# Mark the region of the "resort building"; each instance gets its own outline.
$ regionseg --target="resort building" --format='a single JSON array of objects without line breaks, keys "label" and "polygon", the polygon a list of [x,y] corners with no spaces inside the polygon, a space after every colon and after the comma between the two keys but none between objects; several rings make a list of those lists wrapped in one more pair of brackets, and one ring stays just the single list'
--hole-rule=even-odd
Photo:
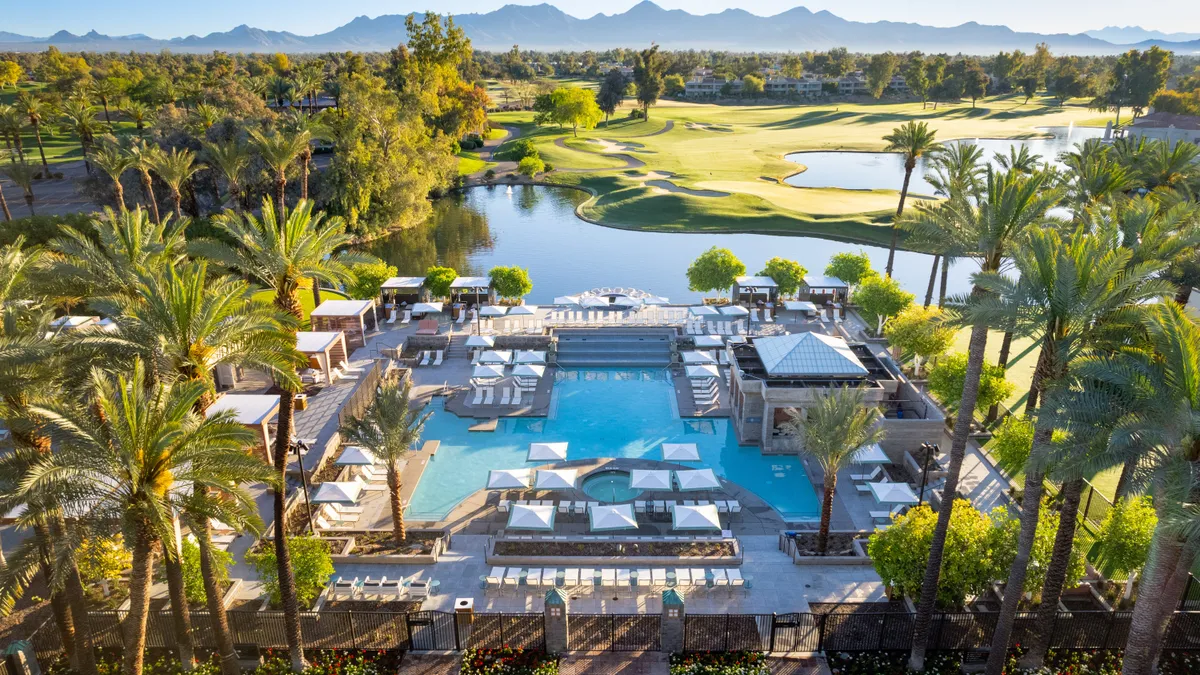
[{"label": "resort building", "polygon": [[1200,117],[1162,112],[1151,112],[1136,119],[1132,125],[1126,126],[1118,132],[1128,138],[1167,141],[1172,147],[1179,142],[1200,144]]},{"label": "resort building", "polygon": [[729,84],[734,93],[740,93],[743,84],[740,79],[731,80],[727,82],[724,78],[719,78],[711,76],[707,76],[693,79],[685,83],[685,98],[714,98],[722,95],[726,84]]}]

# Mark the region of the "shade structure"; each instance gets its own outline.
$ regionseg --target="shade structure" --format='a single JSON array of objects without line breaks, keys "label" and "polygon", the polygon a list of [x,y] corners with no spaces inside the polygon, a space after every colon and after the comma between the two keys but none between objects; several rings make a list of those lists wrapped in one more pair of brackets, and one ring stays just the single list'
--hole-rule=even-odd
[{"label": "shade structure", "polygon": [[853,456],[853,462],[863,464],[888,464],[892,463],[890,459],[878,443],[874,443],[861,449]]},{"label": "shade structure", "polygon": [[580,299],[579,303],[582,307],[591,309],[606,308],[610,306],[610,304],[607,299],[593,296],[588,296]]},{"label": "shade structure", "polygon": [[527,461],[554,461],[565,460],[567,455],[568,443],[564,442],[555,442],[551,443],[531,443],[529,449],[527,457]]},{"label": "shade structure", "polygon": [[514,354],[513,363],[518,364],[529,364],[542,365],[546,363],[546,357],[547,353],[544,351],[518,351]]},{"label": "shade structure", "polygon": [[499,350],[490,350],[482,352],[479,359],[479,363],[484,364],[507,364],[512,362],[512,351]]},{"label": "shade structure", "polygon": [[568,295],[566,296],[556,296],[553,301],[553,304],[558,305],[578,305],[581,299],[577,296]]},{"label": "shade structure", "polygon": [[695,306],[689,307],[689,313],[695,316],[712,316],[720,314],[719,310],[707,305]]},{"label": "shade structure", "polygon": [[818,310],[817,306],[813,303],[808,301],[799,301],[789,300],[783,302],[785,309],[792,311],[801,311],[811,313],[816,313]]},{"label": "shade structure", "polygon": [[605,531],[629,529],[636,529],[638,525],[632,504],[625,503],[623,504],[610,504],[594,505],[589,508],[589,522],[591,531]]},{"label": "shade structure", "polygon": [[718,378],[720,374],[716,365],[707,364],[703,365],[690,365],[685,368],[687,378],[693,379]]},{"label": "shade structure", "polygon": [[652,490],[670,490],[671,484],[670,471],[666,470],[648,470],[632,469],[630,473],[629,487],[633,489]]},{"label": "shade structure", "polygon": [[443,311],[443,303],[439,302],[429,302],[427,303],[415,303],[411,308],[412,313],[416,314],[439,313]]},{"label": "shade structure", "polygon": [[512,373],[515,377],[534,378],[540,378],[544,376],[545,370],[545,366],[539,365],[522,364],[514,367]]},{"label": "shade structure", "polygon": [[311,503],[324,503],[355,504],[363,488],[358,482],[325,482],[317,486],[316,492],[311,498]]},{"label": "shade structure", "polygon": [[724,343],[722,338],[717,335],[701,335],[693,337],[693,341],[696,347],[718,347],[723,346]]},{"label": "shade structure", "polygon": [[742,335],[735,335],[731,336],[728,336],[726,340],[728,344],[743,344],[747,342],[746,336]]},{"label": "shade structure", "polygon": [[919,501],[918,497],[907,483],[879,482],[873,482],[867,484],[876,501],[882,504],[915,504]]},{"label": "shade structure", "polygon": [[507,529],[550,531],[554,529],[555,509],[554,505],[529,505],[515,504],[510,507],[510,513],[507,525]]},{"label": "shade structure", "polygon": [[655,296],[651,295],[640,299],[643,305],[652,306],[658,306],[670,304],[670,299],[662,296]]},{"label": "shade structure", "polygon": [[510,316],[531,316],[537,314],[538,307],[534,305],[519,305],[509,309],[508,314]]},{"label": "shade structure", "polygon": [[684,364],[694,365],[695,364],[716,364],[717,360],[713,357],[711,353],[702,351],[685,351],[681,353],[681,357]]},{"label": "shade structure", "polygon": [[479,315],[485,317],[491,317],[504,316],[507,312],[507,308],[502,306],[489,305],[482,307],[479,311]]},{"label": "shade structure", "polygon": [[677,505],[672,508],[672,530],[720,530],[721,526],[719,520],[718,509],[716,505],[691,506]]},{"label": "shade structure", "polygon": [[697,470],[675,471],[675,475],[681,491],[708,490],[716,489],[720,487],[720,481],[715,475],[712,469],[707,468]]},{"label": "shade structure", "polygon": [[612,297],[609,303],[611,306],[629,308],[636,307],[640,307],[644,302],[640,299],[622,295],[618,295]]},{"label": "shade structure", "polygon": [[364,447],[350,445],[352,446],[346,446],[342,453],[334,463],[335,465],[348,466],[356,466],[373,465],[377,463],[377,458],[371,451]]},{"label": "shade structure", "polygon": [[720,313],[727,316],[746,316],[750,313],[746,308],[738,305],[728,305],[720,308]]},{"label": "shade structure", "polygon": [[542,490],[561,490],[574,488],[578,471],[574,469],[562,469],[558,470],[537,470],[536,477],[535,489]]},{"label": "shade structure", "polygon": [[466,339],[465,346],[469,348],[490,348],[494,346],[495,342],[494,336],[472,335]]},{"label": "shade structure", "polygon": [[700,461],[697,445],[689,443],[662,443],[663,460],[676,462],[683,461]]},{"label": "shade structure", "polygon": [[472,379],[485,380],[498,379],[504,377],[503,367],[500,365],[479,365],[474,367],[472,374]]},{"label": "shade structure", "polygon": [[526,469],[516,469],[494,470],[489,471],[487,486],[488,490],[505,489],[526,489],[530,487],[532,478],[532,469],[524,468]]}]

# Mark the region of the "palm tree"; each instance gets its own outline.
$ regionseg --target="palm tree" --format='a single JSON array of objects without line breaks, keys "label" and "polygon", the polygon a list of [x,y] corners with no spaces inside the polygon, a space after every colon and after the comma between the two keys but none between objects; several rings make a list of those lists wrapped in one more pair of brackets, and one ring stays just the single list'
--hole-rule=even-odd
[{"label": "palm tree", "polygon": [[826,552],[838,472],[850,465],[865,448],[882,440],[887,433],[877,424],[882,416],[877,407],[865,405],[865,389],[844,387],[819,398],[815,405],[805,408],[803,413],[793,408],[786,409],[789,418],[781,427],[783,433],[799,440],[801,451],[813,457],[821,467],[824,475],[821,521],[818,533],[817,550],[820,555]]},{"label": "palm tree", "polygon": [[1039,168],[1039,156],[1032,154],[1027,145],[1011,145],[1007,154],[997,152],[993,154],[994,160],[1001,170],[1029,175],[1035,173]]},{"label": "palm tree", "polygon": [[125,113],[135,125],[139,138],[143,135],[146,124],[151,121],[153,112],[150,106],[138,101],[131,100],[126,103],[123,109]]},{"label": "palm tree", "polygon": [[48,179],[51,175],[48,165],[40,132],[41,124],[47,113],[49,106],[40,98],[31,95],[27,92],[23,92],[17,96],[17,105],[20,110],[29,120],[38,148],[43,168],[43,179]]},{"label": "palm tree", "polygon": [[419,441],[425,424],[432,413],[410,408],[411,379],[405,378],[403,384],[391,380],[381,386],[374,401],[361,418],[352,418],[341,428],[341,433],[346,442],[365,447],[384,463],[386,467],[395,542],[398,547],[406,541],[406,536],[401,498],[400,464]]},{"label": "palm tree", "polygon": [[[308,99],[309,111],[313,111],[315,102],[313,95],[314,90],[320,86],[321,79],[317,76],[305,71],[298,71],[292,80],[293,88],[297,95]],[[302,110],[303,104],[303,100],[301,106],[298,110]]]},{"label": "palm tree", "polygon": [[111,128],[112,124],[109,109],[109,103],[115,100],[121,96],[121,91],[114,81],[108,78],[104,78],[96,81],[92,85],[91,92],[100,102],[104,111],[105,121]]},{"label": "palm tree", "polygon": [[4,196],[2,184],[0,184],[0,211],[2,211],[6,221],[12,221],[12,216],[7,201]]},{"label": "palm tree", "polygon": [[11,143],[16,152],[14,161],[24,162],[25,159],[21,134],[25,125],[25,117],[18,109],[11,105],[0,105],[0,130],[5,136],[6,140],[12,138]]},{"label": "palm tree", "polygon": [[[966,194],[953,195],[944,203],[933,205],[918,204],[916,213],[900,221],[899,226],[909,232],[915,243],[936,242],[954,254],[975,259],[983,272],[999,271],[1012,243],[1021,237],[1029,227],[1043,221],[1048,210],[1060,200],[1061,190],[1050,185],[1051,176],[1044,172],[1028,176],[1005,172],[989,172],[984,189],[977,198]],[[949,467],[944,486],[945,494],[953,494],[957,488],[978,395],[989,324],[977,321],[971,328],[963,393],[952,434]],[[922,670],[924,660],[951,510],[943,508],[938,515],[914,625],[914,639],[909,664],[913,670]],[[973,296],[987,294],[986,290],[976,285],[971,292]]]},{"label": "palm tree", "polygon": [[280,76],[275,76],[268,81],[267,86],[267,91],[269,95],[276,103],[277,109],[282,109],[284,101],[289,100],[292,94],[292,83],[285,78]]},{"label": "palm tree", "polygon": [[242,209],[241,177],[250,163],[250,158],[249,148],[244,144],[234,139],[223,143],[204,143],[204,152],[206,164],[212,172],[219,173],[224,177],[227,184],[230,204],[233,210],[239,213]]},{"label": "palm tree", "polygon": [[[902,126],[895,128],[892,133],[883,137],[886,142],[885,152],[898,152],[904,155],[905,174],[896,215],[897,221],[902,217],[912,173],[919,158],[936,152],[942,147],[936,140],[936,132],[930,129],[927,123],[911,121]],[[893,269],[895,252],[897,244],[898,230],[894,223],[892,230],[888,261],[886,267],[886,276],[891,277]]]},{"label": "palm tree", "polygon": [[79,403],[67,403],[39,409],[47,420],[47,427],[60,446],[59,454],[35,467],[25,481],[31,491],[45,485],[67,485],[88,508],[82,520],[119,522],[127,540],[133,543],[133,562],[130,581],[130,609],[123,623],[124,640],[122,670],[125,675],[140,675],[143,666],[154,549],[161,544],[169,550],[175,545],[174,514],[183,508],[192,486],[222,491],[241,504],[243,511],[253,510],[253,498],[235,483],[244,476],[254,474],[260,461],[244,451],[253,441],[253,433],[224,413],[207,418],[194,410],[205,391],[204,383],[161,380],[148,386],[146,367],[138,360],[129,374],[112,375],[96,369],[89,376],[87,397]]},{"label": "palm tree", "polygon": [[134,161],[134,165],[140,176],[143,195],[143,199],[146,203],[155,223],[158,224],[162,222],[158,204],[154,191],[151,170],[155,170],[162,152],[158,145],[139,141],[132,144],[129,149],[129,153]]},{"label": "palm tree", "polygon": [[181,186],[203,167],[195,162],[195,156],[192,150],[173,148],[169,153],[158,153],[153,164],[154,171],[169,187],[174,210],[177,219],[183,217],[181,206],[182,199]]},{"label": "palm tree", "polygon": [[94,155],[93,160],[98,167],[113,180],[115,197],[118,207],[121,211],[126,211],[127,207],[124,196],[124,190],[121,180],[122,175],[128,170],[134,168],[136,160],[122,148],[114,143],[102,143]]},{"label": "palm tree", "polygon": [[1060,159],[1067,167],[1066,178],[1068,189],[1068,200],[1075,204],[1085,206],[1097,203],[1102,200],[1121,196],[1133,187],[1135,182],[1131,171],[1114,158],[1114,153],[1109,152],[1109,146],[1102,144],[1099,139],[1090,139],[1081,144],[1076,144],[1074,151],[1060,154]]},{"label": "palm tree", "polygon": [[[982,179],[986,172],[986,166],[983,162],[983,149],[977,145],[959,142],[946,145],[944,149],[931,155],[930,160],[930,172],[925,175],[925,179],[934,188],[935,194],[945,197],[952,195],[977,195],[982,187]],[[940,263],[943,272],[938,307],[944,305],[946,281],[950,258],[949,252],[942,247],[936,246],[924,305],[928,307],[932,302],[935,283]]]},{"label": "palm tree", "polygon": [[[277,211],[269,198],[264,198],[261,219],[249,214],[224,213],[215,218],[217,224],[237,247],[210,240],[195,243],[195,251],[245,276],[254,282],[273,291],[275,307],[293,317],[297,326],[305,317],[297,294],[305,278],[341,284],[353,277],[348,265],[370,259],[357,254],[338,253],[352,241],[341,218],[333,217],[322,227],[322,214],[313,214],[310,202],[301,201],[293,211]],[[287,538],[281,534],[284,521],[284,479],[293,432],[294,382],[282,382],[273,460],[280,479],[280,487],[274,492],[274,520],[281,533],[274,538],[281,597],[285,611],[287,636],[293,669],[300,673],[305,667],[296,595]],[[290,325],[285,331],[294,345],[295,327]]]},{"label": "palm tree", "polygon": [[1137,174],[1143,185],[1150,190],[1169,189],[1194,189],[1200,176],[1200,169],[1197,165],[1197,160],[1200,156],[1200,146],[1190,143],[1177,143],[1173,145],[1164,141],[1154,141],[1147,144],[1144,151],[1137,155]]},{"label": "palm tree", "polygon": [[199,103],[191,113],[191,121],[199,131],[199,135],[202,139],[205,134],[211,127],[220,122],[224,115],[221,109],[214,105],[206,103]]},{"label": "palm tree", "polygon": [[253,129],[250,134],[254,148],[259,154],[261,158],[274,173],[275,193],[275,208],[278,213],[285,213],[286,172],[288,167],[299,158],[309,145],[309,136],[306,131],[293,134],[282,132],[275,132],[268,135]]},{"label": "palm tree", "polygon": [[317,117],[306,115],[298,111],[294,111],[284,123],[290,133],[300,136],[307,135],[307,141],[299,153],[298,162],[301,172],[300,186],[301,190],[301,199],[308,199],[309,172],[313,153],[311,142],[315,140],[327,140],[331,137],[328,127]]},{"label": "palm tree", "polygon": [[[976,276],[976,284],[986,291],[968,303],[963,311],[972,321],[987,324],[1009,321],[1041,339],[1042,351],[1039,361],[1044,386],[1052,397],[1067,386],[1073,362],[1086,350],[1099,347],[1139,304],[1171,293],[1170,284],[1152,279],[1165,263],[1130,264],[1131,250],[1115,246],[1112,239],[1080,231],[1066,240],[1052,228],[1033,228],[1012,256],[1020,280],[1014,280],[990,271]],[[1018,547],[997,621],[988,662],[988,675],[1000,675],[1004,668],[1011,634],[1034,543],[1052,436],[1060,420],[1056,401],[1048,401],[1036,418],[1033,449],[1026,464]],[[1073,542],[1082,480],[1074,478],[1063,484],[1060,523],[1043,590],[1035,629],[1024,663],[1034,669],[1047,652]],[[1126,323],[1121,334],[1130,334]]]},{"label": "palm tree", "polygon": [[35,196],[33,190],[33,185],[38,169],[22,161],[18,163],[3,166],[0,170],[11,180],[23,190],[24,198],[28,208],[30,216],[36,215],[34,211]]},{"label": "palm tree", "polygon": [[75,135],[79,139],[86,170],[90,174],[89,152],[92,146],[96,133],[100,130],[96,117],[96,108],[85,101],[70,98],[60,110],[64,130]]}]

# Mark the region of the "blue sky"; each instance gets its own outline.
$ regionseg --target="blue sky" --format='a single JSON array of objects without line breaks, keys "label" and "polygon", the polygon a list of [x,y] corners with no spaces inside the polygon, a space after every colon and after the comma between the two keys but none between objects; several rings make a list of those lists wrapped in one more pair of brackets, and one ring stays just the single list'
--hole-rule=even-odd
[{"label": "blue sky", "polygon": [[[358,0],[333,4],[327,0],[212,0],[164,3],[159,0],[40,0],[36,2],[1,0],[0,30],[43,36],[64,28],[78,34],[93,29],[110,34],[144,33],[159,38],[226,30],[243,23],[266,29],[286,30],[301,34],[321,33],[343,24],[358,15],[376,16],[428,9],[451,13],[487,12],[509,0],[436,0],[413,4],[408,0]],[[772,15],[801,3],[814,11],[826,9],[847,19],[868,21],[881,20],[906,21],[943,26],[972,21],[990,24],[1004,24],[1019,30],[1042,32],[1079,32],[1112,24],[1139,24],[1147,29],[1200,32],[1200,5],[1193,0],[1144,0],[1134,4],[1113,0],[919,0],[659,0],[661,7],[685,9],[696,14],[716,12],[735,6],[760,15]],[[596,13],[598,8],[609,14],[623,11],[639,0],[613,0],[604,4],[588,0],[555,0],[551,2],[573,16],[586,17]],[[537,4],[532,0],[522,0],[517,4]]]}]

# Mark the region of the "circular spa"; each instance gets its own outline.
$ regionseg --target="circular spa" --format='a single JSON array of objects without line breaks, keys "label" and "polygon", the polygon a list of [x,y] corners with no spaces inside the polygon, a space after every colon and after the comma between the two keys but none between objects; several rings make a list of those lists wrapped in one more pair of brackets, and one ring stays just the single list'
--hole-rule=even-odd
[{"label": "circular spa", "polygon": [[605,470],[593,474],[584,479],[581,485],[581,490],[590,497],[602,502],[624,502],[633,500],[639,496],[642,491],[630,487],[630,475],[627,471],[613,470]]}]

